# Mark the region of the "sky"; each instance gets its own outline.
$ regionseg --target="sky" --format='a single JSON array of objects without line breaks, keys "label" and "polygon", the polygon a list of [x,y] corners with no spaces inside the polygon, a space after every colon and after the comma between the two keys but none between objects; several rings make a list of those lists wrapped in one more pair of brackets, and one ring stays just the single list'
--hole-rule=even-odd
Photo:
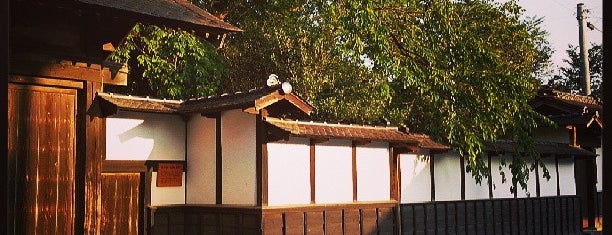
[{"label": "sky", "polygon": [[[578,22],[576,18],[577,6],[578,3],[584,3],[584,7],[590,11],[587,16],[587,22],[591,22],[599,30],[603,30],[602,7],[602,0],[584,0],[580,1],[576,0],[519,0],[518,3],[526,10],[525,15],[532,16],[543,17],[544,21],[542,25],[543,29],[549,33],[548,38],[551,48],[555,51],[551,59],[554,65],[562,67],[566,65],[562,60],[568,58],[567,53],[564,51],[568,48],[568,44],[574,45],[578,45]],[[601,43],[603,33],[597,30],[589,30],[587,27],[587,41],[590,43]],[[506,2],[503,0],[498,0],[501,2]]]}]

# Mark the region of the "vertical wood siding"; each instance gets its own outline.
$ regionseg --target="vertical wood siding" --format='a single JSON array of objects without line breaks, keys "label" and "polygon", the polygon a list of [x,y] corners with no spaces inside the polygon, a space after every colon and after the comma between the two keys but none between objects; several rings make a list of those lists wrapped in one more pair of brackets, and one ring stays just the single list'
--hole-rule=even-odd
[{"label": "vertical wood siding", "polygon": [[140,173],[103,173],[101,179],[101,208],[101,214],[102,212],[100,227],[101,234],[106,234],[110,235],[115,234],[125,235],[132,234],[138,234],[139,213],[140,203]]},{"label": "vertical wood siding", "polygon": [[581,234],[580,198],[576,196],[561,196],[556,197],[505,199],[479,200],[455,201],[406,204],[401,205],[402,234],[538,234]]},{"label": "vertical wood siding", "polygon": [[9,208],[9,212],[15,220],[14,230],[16,234],[44,234],[48,233],[63,234],[74,234],[74,218],[75,150],[75,114],[76,90],[36,86],[26,86],[10,84],[9,89],[8,107],[9,127],[9,185],[13,193],[9,199],[14,207]]}]

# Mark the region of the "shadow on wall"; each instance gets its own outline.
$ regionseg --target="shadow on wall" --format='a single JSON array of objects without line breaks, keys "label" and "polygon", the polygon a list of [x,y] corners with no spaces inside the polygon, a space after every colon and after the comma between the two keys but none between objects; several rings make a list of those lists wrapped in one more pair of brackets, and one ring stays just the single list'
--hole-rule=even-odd
[{"label": "shadow on wall", "polygon": [[429,166],[430,158],[428,155],[424,155],[420,153],[415,154],[403,154],[400,156],[401,172],[401,189],[402,201],[407,202],[418,202],[429,201],[431,200],[430,189],[431,179]]},{"label": "shadow on wall", "polygon": [[183,160],[185,153],[185,126],[180,117],[171,115],[120,112],[111,118],[107,118],[106,142],[106,160]]}]

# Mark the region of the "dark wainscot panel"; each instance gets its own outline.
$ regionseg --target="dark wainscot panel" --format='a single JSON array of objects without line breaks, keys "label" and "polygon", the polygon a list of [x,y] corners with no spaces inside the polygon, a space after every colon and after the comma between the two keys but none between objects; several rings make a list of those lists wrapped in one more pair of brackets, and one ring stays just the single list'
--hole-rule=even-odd
[{"label": "dark wainscot panel", "polygon": [[523,234],[581,234],[580,198],[576,196],[559,196],[554,197],[528,198],[452,201],[406,204],[400,204],[401,218],[402,222],[401,227],[402,234]]},{"label": "dark wainscot panel", "polygon": [[149,233],[154,235],[169,234],[175,235],[190,234],[260,234],[261,216],[261,209],[254,206],[206,205],[170,205],[164,206],[150,207],[152,221],[149,221]]},{"label": "dark wainscot panel", "polygon": [[263,233],[266,234],[395,234],[399,231],[396,225],[396,212],[397,204],[394,202],[383,202],[379,203],[367,203],[314,205],[291,207],[269,207],[263,209]]}]

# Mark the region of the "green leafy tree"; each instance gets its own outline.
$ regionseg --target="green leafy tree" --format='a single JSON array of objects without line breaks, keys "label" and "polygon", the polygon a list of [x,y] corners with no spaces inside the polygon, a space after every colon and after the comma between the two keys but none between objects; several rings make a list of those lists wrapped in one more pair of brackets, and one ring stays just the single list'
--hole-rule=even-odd
[{"label": "green leafy tree", "polygon": [[131,69],[128,87],[112,87],[110,91],[139,95],[149,95],[162,98],[179,99],[184,99],[209,95],[217,93],[221,80],[227,73],[225,61],[216,51],[215,47],[210,43],[189,32],[178,29],[164,28],[153,25],[137,24],[123,42],[111,56],[112,60],[120,62],[128,61]]},{"label": "green leafy tree", "polygon": [[550,49],[545,39],[545,32],[540,29],[541,19],[522,18],[524,10],[513,1],[498,3],[487,0],[436,1],[398,0],[323,1],[318,0],[268,1],[211,1],[202,0],[202,4],[215,14],[225,16],[225,20],[238,25],[245,33],[228,38],[227,46],[222,52],[229,62],[230,74],[222,86],[228,89],[246,89],[263,85],[267,74],[275,73],[296,86],[296,91],[317,107],[313,118],[331,121],[377,123],[387,119],[396,125],[407,125],[411,131],[427,133],[454,146],[460,155],[467,159],[468,169],[479,183],[489,173],[483,159],[485,142],[502,138],[514,139],[521,143],[517,150],[524,153],[510,161],[513,184],[525,188],[529,173],[536,166],[528,164],[539,157],[534,150],[530,132],[539,125],[551,123],[532,110],[528,103],[539,87],[538,76],[549,61]]},{"label": "green leafy tree", "polygon": [[[561,74],[553,76],[549,83],[551,85],[556,89],[568,92],[581,92],[582,80],[580,73],[581,64],[579,47],[568,45],[568,49],[566,51],[570,59],[564,59],[566,66],[560,68]],[[588,49],[589,65],[589,70],[590,74],[592,95],[599,99],[602,98],[601,87],[603,76],[602,61],[603,63],[603,47],[599,44],[591,44],[591,48]]]}]

